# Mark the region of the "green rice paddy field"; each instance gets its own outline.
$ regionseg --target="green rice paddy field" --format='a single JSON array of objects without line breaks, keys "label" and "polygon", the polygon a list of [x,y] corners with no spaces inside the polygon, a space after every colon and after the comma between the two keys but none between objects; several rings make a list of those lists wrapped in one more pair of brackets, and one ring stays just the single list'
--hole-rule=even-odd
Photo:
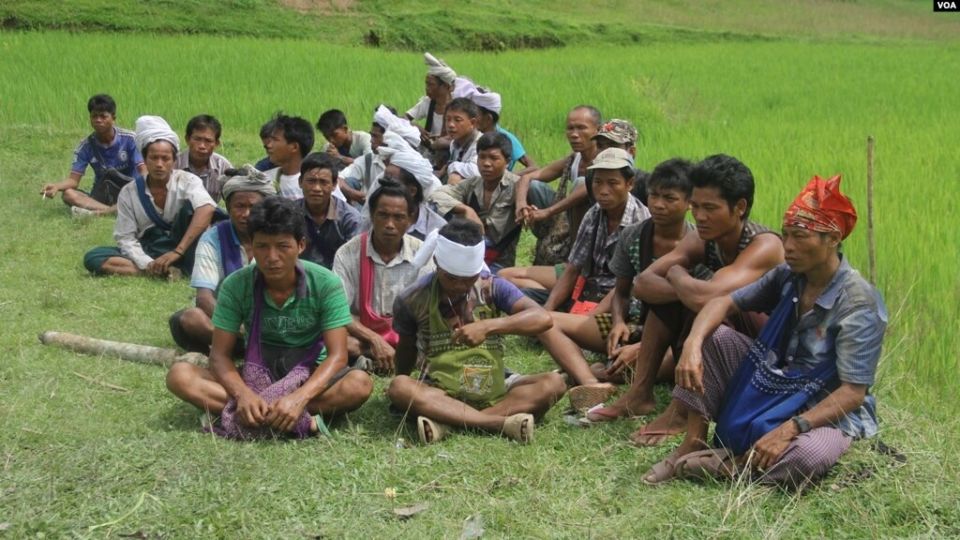
[{"label": "green rice paddy field", "polygon": [[[314,119],[326,108],[341,107],[357,128],[365,129],[378,102],[406,109],[423,93],[420,54],[271,39],[95,33],[0,32],[0,247],[0,525],[0,537],[268,538],[455,537],[482,527],[485,537],[851,537],[960,535],[957,396],[960,343],[960,250],[958,246],[960,105],[957,100],[960,47],[956,42],[757,40],[662,43],[631,47],[595,44],[537,51],[440,54],[458,71],[504,94],[503,125],[518,134],[540,164],[565,154],[564,113],[578,103],[596,104],[606,117],[630,118],[641,128],[638,163],[647,169],[674,155],[697,159],[719,151],[737,156],[750,166],[758,184],[753,218],[774,228],[794,194],[813,175],[844,174],[843,186],[858,204],[862,220],[844,248],[854,265],[867,271],[866,137],[876,137],[875,211],[878,283],[892,316],[875,393],[881,403],[882,439],[907,456],[903,465],[859,442],[824,483],[800,495],[752,486],[676,483],[655,490],[641,485],[638,477],[669,449],[635,449],[626,443],[635,421],[585,430],[566,425],[557,407],[538,430],[536,443],[524,448],[495,437],[460,433],[431,448],[397,442],[416,440],[416,433],[387,415],[382,389],[327,440],[238,444],[198,433],[198,412],[165,393],[162,369],[41,348],[36,334],[52,329],[172,347],[165,320],[193,298],[187,283],[90,278],[80,264],[85,249],[111,242],[112,220],[73,221],[60,201],[37,201],[40,184],[65,176],[75,144],[89,132],[85,102],[92,93],[109,92],[119,102],[118,123],[129,128],[139,114],[161,114],[179,131],[194,113],[213,113],[225,124],[222,152],[236,164],[261,158],[257,129],[277,109]],[[511,362],[527,371],[551,369],[548,356],[523,340],[512,340]],[[422,503],[428,508],[405,522],[392,509]]]}]

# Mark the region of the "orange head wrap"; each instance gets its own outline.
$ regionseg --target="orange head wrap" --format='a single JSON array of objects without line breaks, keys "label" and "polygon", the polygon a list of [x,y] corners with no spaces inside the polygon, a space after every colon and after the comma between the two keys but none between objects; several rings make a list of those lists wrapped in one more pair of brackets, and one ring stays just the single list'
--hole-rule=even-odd
[{"label": "orange head wrap", "polygon": [[827,180],[814,176],[795,199],[784,215],[783,226],[799,227],[818,232],[837,232],[841,235],[841,239],[845,239],[853,229],[857,220],[857,213],[850,199],[840,192],[841,175],[837,175]]}]

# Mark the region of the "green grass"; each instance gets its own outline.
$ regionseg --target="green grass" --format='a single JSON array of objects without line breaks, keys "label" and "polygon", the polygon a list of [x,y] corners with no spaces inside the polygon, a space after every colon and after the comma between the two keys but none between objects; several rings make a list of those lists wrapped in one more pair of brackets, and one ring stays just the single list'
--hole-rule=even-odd
[{"label": "green grass", "polygon": [[[610,46],[490,54],[460,53],[443,55],[456,69],[504,93],[504,125],[519,135],[538,162],[563,155],[562,122],[567,109],[580,102],[596,103],[607,117],[630,117],[642,130],[638,162],[647,168],[675,154],[695,159],[719,151],[739,156],[757,177],[756,220],[776,227],[783,209],[812,174],[844,173],[844,186],[861,208],[861,224],[844,247],[855,265],[865,270],[865,137],[877,137],[876,211],[879,284],[893,315],[877,386],[885,440],[908,454],[908,464],[898,467],[859,443],[822,486],[799,497],[764,488],[680,483],[657,489],[644,488],[638,477],[668,450],[635,450],[625,443],[634,421],[587,431],[570,427],[552,410],[532,447],[521,447],[497,438],[463,433],[435,447],[396,448],[397,439],[417,436],[386,413],[381,381],[372,400],[337,430],[336,441],[236,444],[197,433],[198,412],[165,393],[162,369],[42,348],[35,339],[42,330],[54,329],[170,347],[165,318],[192,300],[188,285],[87,277],[80,259],[90,246],[111,243],[111,221],[73,222],[59,201],[36,201],[40,184],[66,173],[72,148],[88,131],[84,101],[95,92],[108,91],[118,100],[120,123],[129,127],[138,114],[161,114],[180,130],[191,115],[209,111],[225,122],[223,153],[238,164],[261,157],[256,129],[277,108],[315,119],[326,107],[341,107],[356,126],[364,126],[381,100],[405,109],[423,92],[420,55],[268,39],[214,37],[0,32],[0,79],[6,82],[0,106],[0,177],[4,226],[0,264],[0,458],[0,521],[9,537],[99,537],[141,533],[147,537],[457,537],[467,516],[481,515],[488,537],[649,537],[958,536],[960,522],[956,392],[960,352],[960,253],[956,244],[957,200],[951,193],[960,171],[953,147],[960,138],[960,117],[955,102],[958,45],[931,43],[825,43],[791,40]],[[544,352],[513,339],[510,362],[528,372],[552,367]],[[398,507],[424,501],[430,508],[405,523],[395,519],[383,490],[396,487]],[[126,393],[89,382],[77,374],[128,389]]]},{"label": "green grass", "polygon": [[830,40],[919,39],[924,40],[955,39],[960,33],[960,20],[947,14],[934,14],[929,3],[906,0],[709,0],[630,0],[602,0],[590,2],[567,0],[531,0],[523,2],[504,0],[221,0],[170,0],[150,1],[64,0],[56,3],[56,10],[46,0],[7,0],[0,5],[0,21],[6,28],[123,32],[144,32],[292,38],[349,45],[365,44],[390,49],[478,50],[487,51],[594,43],[636,44],[657,42],[778,39],[786,36]]}]

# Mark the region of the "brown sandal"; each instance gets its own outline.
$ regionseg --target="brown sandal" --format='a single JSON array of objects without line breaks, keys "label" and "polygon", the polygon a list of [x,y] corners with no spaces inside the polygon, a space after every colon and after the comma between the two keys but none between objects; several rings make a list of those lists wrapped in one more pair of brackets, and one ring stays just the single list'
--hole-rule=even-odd
[{"label": "brown sandal", "polygon": [[710,449],[693,452],[683,456],[675,462],[676,476],[680,478],[701,480],[714,479],[733,480],[739,473],[739,468],[735,456],[728,449]]},{"label": "brown sandal", "polygon": [[650,486],[654,486],[666,483],[677,477],[677,463],[681,456],[672,453],[661,461],[655,464],[641,477],[641,481],[645,484]]}]

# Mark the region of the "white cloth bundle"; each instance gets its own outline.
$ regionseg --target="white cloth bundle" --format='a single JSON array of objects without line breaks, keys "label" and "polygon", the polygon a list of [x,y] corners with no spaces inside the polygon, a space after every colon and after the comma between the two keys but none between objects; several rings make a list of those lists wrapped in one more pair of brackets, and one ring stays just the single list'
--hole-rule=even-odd
[{"label": "white cloth bundle", "polygon": [[399,135],[394,132],[387,131],[384,136],[384,142],[385,146],[380,148],[379,153],[386,162],[394,165],[412,174],[420,184],[423,192],[424,199],[428,198],[433,191],[441,187],[441,181],[433,174],[433,168],[430,162],[416,151]]},{"label": "white cloth bundle", "polygon": [[178,153],[180,149],[180,140],[176,133],[171,129],[169,125],[162,117],[146,115],[138,118],[135,124],[135,143],[142,153],[144,147],[159,140],[163,140],[172,144]]},{"label": "white cloth bundle", "polygon": [[438,59],[428,52],[424,52],[424,61],[428,68],[428,75],[434,76],[447,84],[453,84],[457,77],[456,72],[440,59]]},{"label": "white cloth bundle", "polygon": [[386,131],[395,133],[408,143],[414,148],[420,145],[421,139],[419,130],[414,126],[405,118],[401,118],[397,116],[384,106],[380,105],[374,113],[373,121],[380,126]]},{"label": "white cloth bundle", "polygon": [[492,111],[499,115],[502,108],[502,102],[500,94],[476,85],[473,81],[461,77],[456,80],[456,85],[452,93],[452,98],[458,98],[462,97],[470,100],[479,107]]},{"label": "white cloth bundle", "polygon": [[487,268],[484,262],[485,246],[484,240],[473,246],[465,246],[439,235],[439,230],[435,230],[428,234],[425,240],[417,252],[413,262],[414,266],[420,268],[429,262],[432,257],[436,258],[437,266],[450,274],[460,277],[472,277],[477,275]]}]

